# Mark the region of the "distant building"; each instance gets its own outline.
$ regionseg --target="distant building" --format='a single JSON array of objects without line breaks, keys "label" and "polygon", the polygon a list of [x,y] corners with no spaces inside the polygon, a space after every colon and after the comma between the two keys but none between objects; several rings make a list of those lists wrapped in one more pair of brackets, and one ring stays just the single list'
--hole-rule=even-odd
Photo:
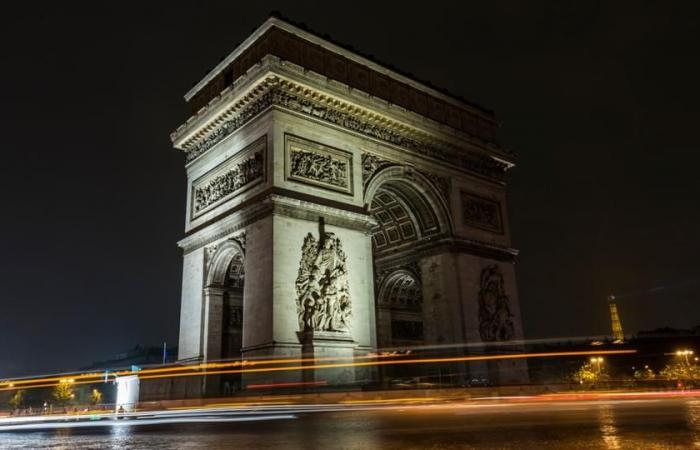
[{"label": "distant building", "polygon": [[[605,350],[636,350],[635,353],[605,357],[605,364],[610,372],[616,374],[618,378],[631,377],[636,369],[641,369],[646,366],[658,373],[667,365],[680,361],[675,353],[679,350],[691,350],[695,352],[691,362],[696,363],[695,359],[700,351],[700,326],[689,329],[675,329],[667,327],[641,331],[634,335],[621,344],[614,343],[614,337],[603,341],[592,339],[571,340],[556,342],[552,341],[544,343],[529,345],[528,350],[532,352],[600,351]],[[528,364],[531,381],[538,383],[556,383],[564,381],[587,360],[588,356],[571,356],[573,357],[535,358],[529,360]]]}]

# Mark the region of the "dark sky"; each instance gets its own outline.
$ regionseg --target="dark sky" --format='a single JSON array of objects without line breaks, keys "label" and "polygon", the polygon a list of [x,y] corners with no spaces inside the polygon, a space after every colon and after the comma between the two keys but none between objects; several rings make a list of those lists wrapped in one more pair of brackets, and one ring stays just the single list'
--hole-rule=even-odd
[{"label": "dark sky", "polygon": [[609,332],[605,295],[664,286],[680,286],[622,300],[620,307],[626,332],[661,326],[688,327],[700,324],[700,284],[694,284],[700,268],[700,178],[696,167],[700,160],[700,14],[694,3],[666,2],[427,2],[413,9],[405,2],[225,2],[116,3],[112,5],[24,2],[26,10],[4,10],[0,58],[2,155],[0,242],[4,255],[0,264],[0,376],[76,368],[139,344],[176,343],[179,317],[181,254],[175,242],[183,236],[186,180],[183,155],[171,147],[168,134],[188,117],[184,93],[274,10],[405,71],[495,110],[502,123],[501,142],[519,153],[518,166],[510,173],[509,200],[514,246],[522,250],[517,269],[526,338],[591,335]]}]

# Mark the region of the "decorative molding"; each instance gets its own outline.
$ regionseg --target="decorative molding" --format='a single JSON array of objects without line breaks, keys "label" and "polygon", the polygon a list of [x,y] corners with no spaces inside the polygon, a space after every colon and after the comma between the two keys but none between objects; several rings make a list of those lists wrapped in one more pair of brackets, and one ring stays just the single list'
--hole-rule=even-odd
[{"label": "decorative molding", "polygon": [[480,280],[480,289],[478,295],[478,303],[479,329],[481,340],[485,342],[502,341],[506,341],[512,339],[515,333],[515,328],[513,320],[514,315],[510,311],[510,301],[505,291],[504,278],[499,266],[495,264],[482,269]]},{"label": "decorative molding", "polygon": [[233,234],[245,229],[248,226],[268,216],[273,210],[273,203],[267,198],[261,201],[239,210],[234,210],[200,226],[188,232],[187,236],[180,240],[177,244],[183,251],[185,255],[195,250],[229,237]]},{"label": "decorative molding", "polygon": [[296,181],[327,189],[338,191],[349,195],[353,195],[353,179],[352,172],[353,162],[352,153],[347,152],[289,134],[285,134],[285,176],[287,180]]},{"label": "decorative molding", "polygon": [[438,191],[442,196],[449,209],[450,204],[451,184],[450,178],[440,176],[433,173],[424,172],[420,172],[433,183],[438,190]]},{"label": "decorative molding", "polygon": [[227,200],[241,193],[256,183],[264,180],[266,144],[268,138],[264,136],[229,159],[220,164],[216,168],[193,183],[192,190],[191,215],[193,219],[210,210]]},{"label": "decorative molding", "polygon": [[182,148],[187,152],[187,162],[189,163],[268,108],[273,106],[283,108],[316,120],[320,120],[386,143],[397,146],[421,156],[449,163],[457,167],[488,178],[502,181],[509,164],[487,155],[457,147],[429,136],[361,108],[328,96],[319,94],[297,84],[271,75],[259,84],[246,95],[231,106],[205,135],[191,138],[182,144]]},{"label": "decorative molding", "polygon": [[246,249],[246,237],[247,235],[245,230],[244,230],[237,234],[232,238],[237,241],[245,253]]},{"label": "decorative molding", "polygon": [[362,153],[362,168],[363,186],[365,187],[374,174],[381,169],[388,166],[397,164],[393,162],[382,158],[376,155],[369,153]]},{"label": "decorative molding", "polygon": [[321,232],[320,242],[309,232],[304,239],[298,276],[296,281],[297,303],[297,310],[301,332],[336,332],[349,333],[351,325],[350,321],[352,313],[348,281],[346,258],[340,239],[330,232]]},{"label": "decorative molding", "polygon": [[460,191],[461,197],[463,219],[466,224],[494,233],[503,234],[504,231],[501,208],[501,204],[497,201],[485,198],[465,191]]}]

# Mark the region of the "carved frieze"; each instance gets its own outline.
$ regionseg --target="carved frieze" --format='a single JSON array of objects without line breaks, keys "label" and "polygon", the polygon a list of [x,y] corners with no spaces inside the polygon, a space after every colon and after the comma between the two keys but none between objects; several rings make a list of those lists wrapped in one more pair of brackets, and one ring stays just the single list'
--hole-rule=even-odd
[{"label": "carved frieze", "polygon": [[499,202],[462,191],[461,198],[463,217],[465,224],[496,233],[503,233],[503,225],[501,211],[501,206]]},{"label": "carved frieze", "polygon": [[192,190],[192,218],[196,217],[251,187],[264,179],[266,138],[264,137],[220,165],[211,172],[193,183]]},{"label": "carved frieze", "polygon": [[297,300],[297,309],[300,331],[341,332],[349,333],[351,326],[350,320],[352,315],[346,259],[340,239],[336,237],[334,233],[324,232],[320,238],[320,242],[310,233],[305,237],[302,248],[302,255],[296,284]]},{"label": "carved frieze", "polygon": [[297,94],[295,89],[284,83],[271,84],[268,89],[243,103],[231,119],[225,120],[209,135],[196,143],[186,145],[187,161],[190,162],[269,107],[274,106],[280,107],[371,137],[406,149],[419,155],[443,161],[483,176],[502,181],[507,165],[488,156],[458,148],[446,143],[439,143],[420,139],[363,117],[331,104],[318,102]]},{"label": "carved frieze", "polygon": [[353,193],[352,178],[352,154],[341,150],[295,136],[287,134],[285,138],[286,168],[286,179],[304,183],[349,194]]},{"label": "carved frieze", "polygon": [[497,341],[506,341],[513,338],[515,331],[513,319],[514,315],[510,312],[510,301],[505,291],[504,278],[499,266],[494,264],[483,269],[480,278],[480,288],[478,296],[479,314],[479,330],[481,339],[486,342]]}]

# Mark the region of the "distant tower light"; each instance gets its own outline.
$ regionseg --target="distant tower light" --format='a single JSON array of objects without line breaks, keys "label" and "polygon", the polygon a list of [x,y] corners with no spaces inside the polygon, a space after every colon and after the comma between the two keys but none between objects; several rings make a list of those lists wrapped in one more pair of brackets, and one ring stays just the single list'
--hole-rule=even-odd
[{"label": "distant tower light", "polygon": [[613,343],[620,343],[624,342],[624,334],[617,306],[614,294],[607,297],[610,311],[612,329]]}]

